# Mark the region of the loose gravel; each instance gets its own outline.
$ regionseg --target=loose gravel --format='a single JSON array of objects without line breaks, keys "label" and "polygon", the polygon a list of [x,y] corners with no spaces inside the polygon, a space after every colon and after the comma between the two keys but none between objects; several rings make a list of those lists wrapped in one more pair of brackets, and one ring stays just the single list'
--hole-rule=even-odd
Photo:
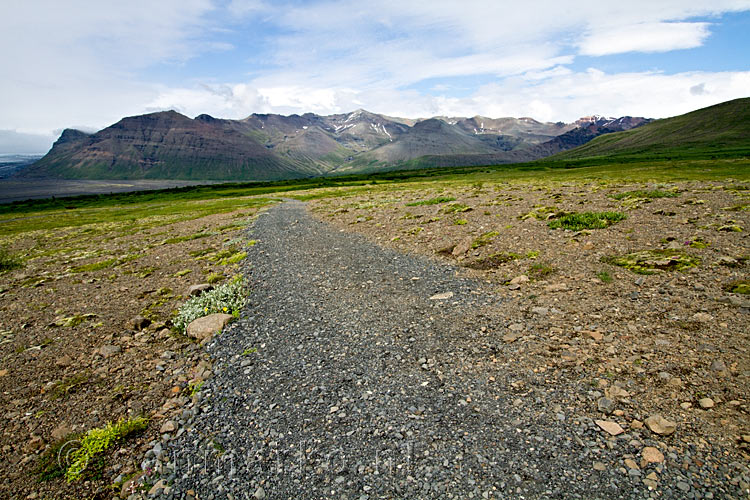
[{"label": "loose gravel", "polygon": [[[419,257],[395,253],[309,217],[303,203],[286,201],[258,217],[248,236],[258,242],[249,248],[247,275],[252,287],[247,308],[240,319],[205,345],[213,360],[213,374],[183,413],[178,434],[143,463],[144,468],[161,470],[162,487],[152,489],[152,496],[209,500],[223,498],[374,499],[391,498],[746,498],[748,475],[745,464],[727,463],[715,446],[707,458],[700,445],[679,454],[645,429],[628,429],[616,436],[607,435],[591,418],[577,415],[568,401],[591,397],[591,388],[578,383],[547,382],[543,372],[513,369],[502,336],[512,330],[486,311],[514,300],[486,283],[462,277],[456,268]],[[664,450],[665,462],[638,466],[645,445]]]}]

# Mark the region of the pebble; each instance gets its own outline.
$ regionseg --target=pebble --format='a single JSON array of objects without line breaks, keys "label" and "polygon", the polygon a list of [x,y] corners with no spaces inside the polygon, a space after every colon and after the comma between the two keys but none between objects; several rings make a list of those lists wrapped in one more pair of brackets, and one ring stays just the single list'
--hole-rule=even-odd
[{"label": "pebble", "polygon": [[644,461],[650,464],[653,463],[662,463],[665,458],[659,449],[652,447],[644,447],[641,453]]},{"label": "pebble", "polygon": [[615,422],[602,420],[595,420],[595,423],[602,429],[611,435],[615,436],[620,434],[624,432],[623,428]]},{"label": "pebble", "polygon": [[698,401],[698,402],[701,408],[705,409],[709,409],[714,407],[715,405],[714,401],[710,398],[703,398]]},{"label": "pebble", "polygon": [[653,415],[647,418],[645,421],[646,426],[653,432],[660,435],[669,435],[675,432],[676,428],[676,423],[668,420],[657,414],[658,415]]}]

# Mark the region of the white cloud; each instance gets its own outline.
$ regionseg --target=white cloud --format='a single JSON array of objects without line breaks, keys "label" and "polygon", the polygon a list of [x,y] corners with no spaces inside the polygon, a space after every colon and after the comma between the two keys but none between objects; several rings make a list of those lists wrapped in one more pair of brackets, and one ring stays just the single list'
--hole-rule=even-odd
[{"label": "white cloud", "polygon": [[699,47],[709,35],[709,23],[699,22],[689,23],[676,22],[672,23],[644,23],[592,31],[579,44],[581,54],[593,56],[599,56],[631,52],[662,52]]},{"label": "white cloud", "polygon": [[[279,1],[255,0],[135,0],[117,3],[108,2],[36,0],[34,2],[0,2],[0,64],[5,78],[0,79],[0,129],[46,134],[76,123],[100,128],[127,116],[158,109],[176,109],[191,116],[206,112],[218,117],[241,118],[253,112],[342,112],[361,107],[400,116],[461,115],[530,115],[543,119],[573,119],[585,113],[666,115],[748,93],[733,82],[745,73],[686,73],[675,75],[639,72],[622,75],[574,71],[571,66],[578,54],[597,55],[636,51],[664,51],[706,44],[724,13],[750,9],[750,0],[717,0],[710,3],[694,0],[635,0],[615,4],[598,0],[567,2],[540,0],[518,4],[485,0],[373,0],[361,3],[348,0]],[[224,51],[216,64],[205,55]],[[493,82],[478,89],[479,82]]]},{"label": "white cloud", "polygon": [[532,79],[522,74],[483,86],[470,96],[458,98],[424,95],[412,90],[376,89],[359,91],[349,88],[318,88],[298,86],[269,87],[256,89],[245,85],[225,86],[223,94],[210,88],[188,90],[182,89],[169,89],[155,101],[157,109],[173,108],[193,114],[204,112],[240,119],[253,112],[299,113],[312,112],[323,114],[347,112],[360,107],[387,115],[408,117],[449,116],[473,116],[479,114],[492,117],[527,116],[546,121],[572,121],[584,115],[597,114],[612,116],[632,115],[658,118],[676,115],[724,101],[746,96],[750,83],[750,72],[689,72],[672,75],[650,72],[608,74],[595,69],[583,72],[551,71],[544,76],[534,72]]}]

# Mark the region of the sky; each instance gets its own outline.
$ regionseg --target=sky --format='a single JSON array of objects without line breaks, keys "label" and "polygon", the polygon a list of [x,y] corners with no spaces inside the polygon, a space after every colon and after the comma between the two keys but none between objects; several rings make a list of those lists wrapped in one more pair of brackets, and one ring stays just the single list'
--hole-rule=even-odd
[{"label": "sky", "polygon": [[0,3],[0,153],[44,153],[65,127],[95,132],[126,116],[171,109],[193,117],[204,112],[219,118],[241,119],[252,113],[344,113],[360,108],[392,116],[409,117],[451,116],[532,117],[541,121],[572,121],[584,115],[668,117],[750,94],[750,0],[631,0],[627,2],[536,0],[521,2],[501,0],[319,0],[130,0],[123,2],[84,0],[31,0]]}]

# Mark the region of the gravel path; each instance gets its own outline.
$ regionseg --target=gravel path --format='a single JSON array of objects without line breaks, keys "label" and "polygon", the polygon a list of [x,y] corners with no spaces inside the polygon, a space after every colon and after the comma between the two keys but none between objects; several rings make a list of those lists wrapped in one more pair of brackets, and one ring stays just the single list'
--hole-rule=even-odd
[{"label": "gravel path", "polygon": [[[454,268],[380,248],[357,236],[339,231],[308,216],[302,203],[286,202],[261,215],[249,232],[259,242],[249,249],[250,304],[242,318],[206,345],[214,361],[214,376],[203,385],[198,403],[183,412],[183,427],[166,448],[162,470],[168,498],[335,498],[340,499],[425,498],[698,498],[744,497],[741,488],[728,482],[731,466],[714,470],[682,468],[684,457],[665,451],[666,462],[643,470],[624,467],[623,454],[637,455],[644,446],[659,446],[644,429],[609,437],[588,418],[577,417],[565,404],[573,393],[587,395],[590,387],[550,385],[541,373],[491,369],[493,360],[508,355],[501,337],[509,331],[486,313],[506,300],[486,284],[458,277]],[[651,471],[658,475],[658,489],[651,492],[643,482]]]}]

